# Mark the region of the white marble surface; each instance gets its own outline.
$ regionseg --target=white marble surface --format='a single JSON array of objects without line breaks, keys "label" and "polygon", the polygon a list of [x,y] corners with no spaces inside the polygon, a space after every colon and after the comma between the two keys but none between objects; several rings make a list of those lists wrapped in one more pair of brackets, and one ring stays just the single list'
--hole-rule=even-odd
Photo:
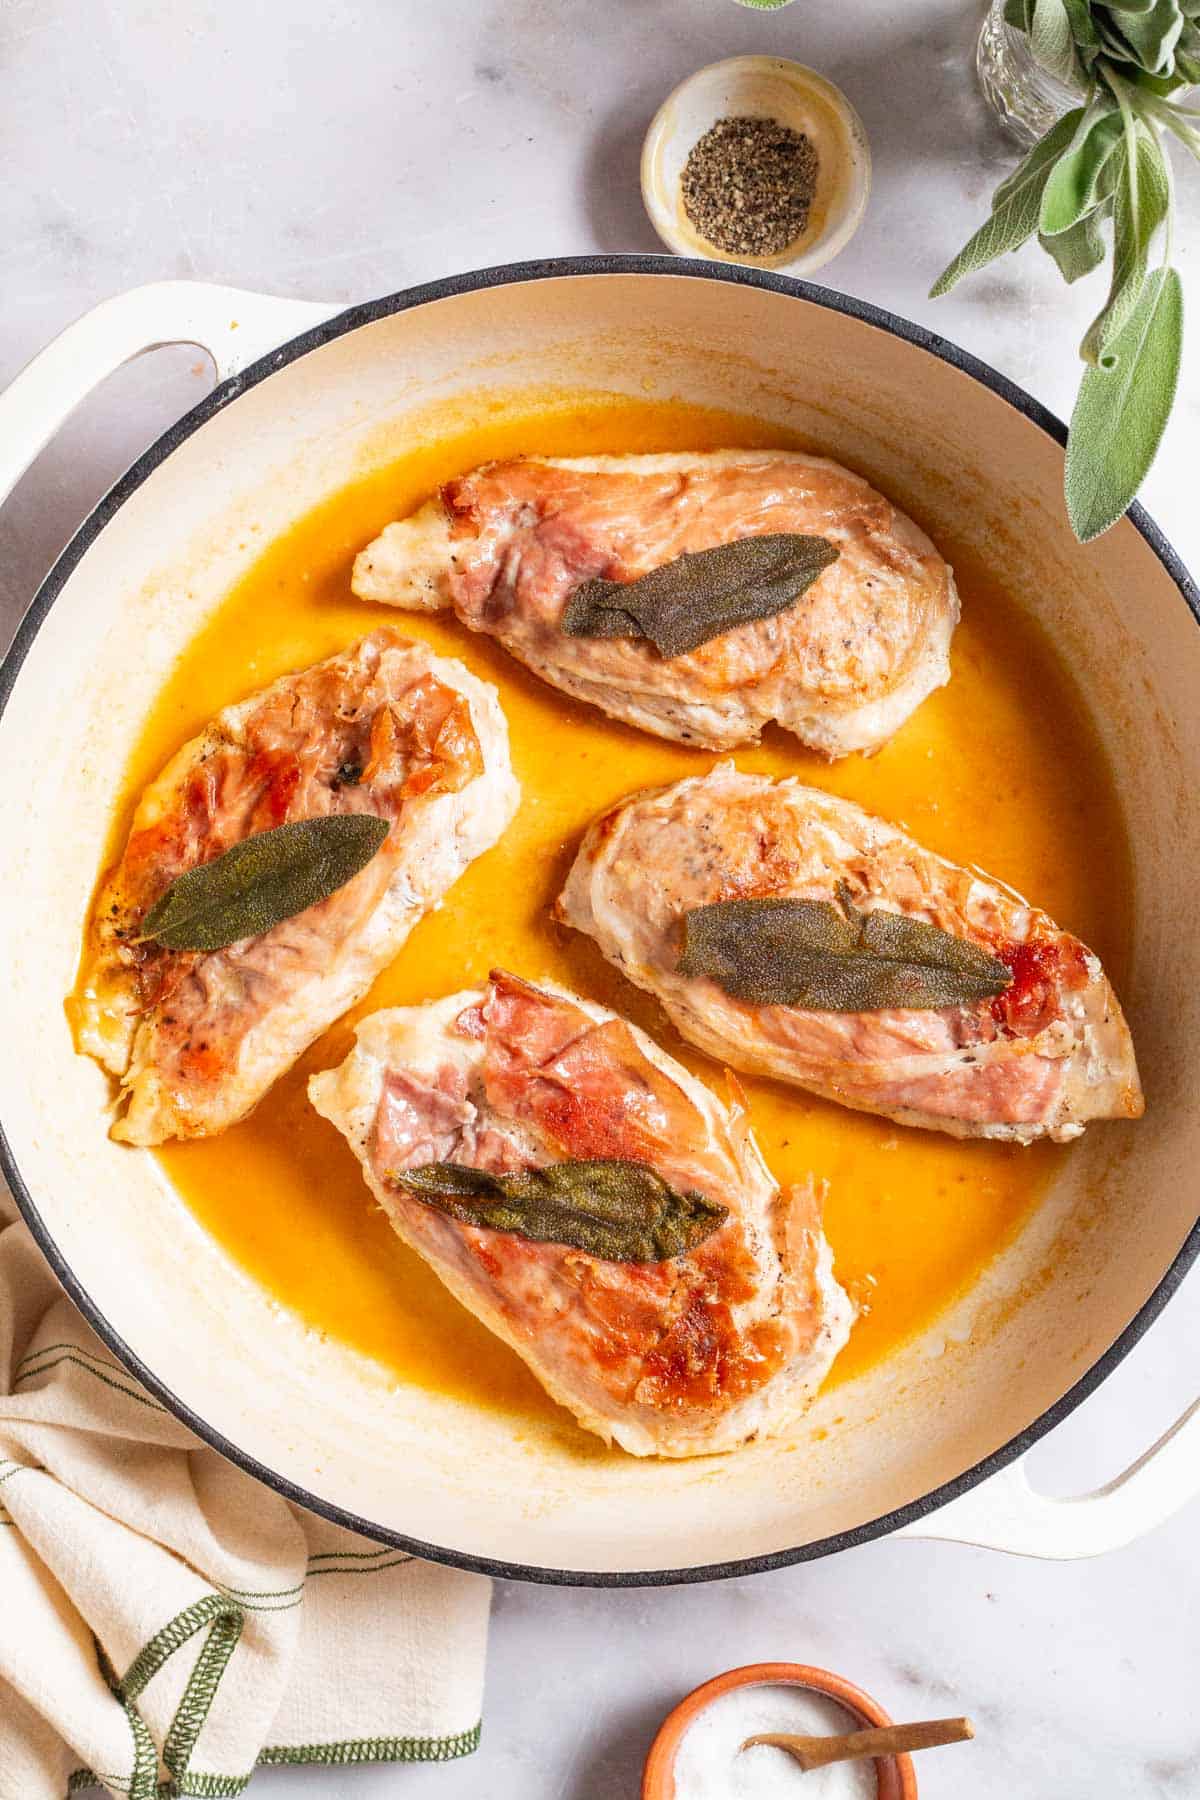
[{"label": "white marble surface", "polygon": [[[0,382],[87,305],[132,283],[179,274],[311,297],[357,300],[456,270],[542,254],[655,248],[636,187],[639,138],[661,95],[688,70],[719,56],[760,48],[800,56],[843,84],[864,117],[875,153],[875,193],[859,237],[824,273],[829,285],[877,301],[958,340],[1066,414],[1077,379],[1073,345],[1097,300],[1095,279],[1070,295],[1036,251],[1009,259],[938,304],[925,299],[928,283],[968,233],[1012,153],[986,118],[967,72],[978,7],[958,0],[847,0],[759,16],[722,0],[362,0],[171,0],[0,0]],[[642,1756],[661,1714],[693,1683],[739,1661],[788,1657],[844,1669],[901,1714],[970,1710],[980,1727],[975,1746],[931,1754],[921,1772],[927,1800],[1190,1796],[1200,1795],[1200,1570],[1195,1507],[1137,1546],[1099,1562],[1054,1567],[948,1546],[885,1542],[823,1563],[722,1585],[638,1594],[498,1588],[483,1749],[470,1761],[437,1768],[262,1773],[254,1794],[414,1800],[633,1800]],[[161,351],[122,371],[88,402],[0,511],[0,636],[6,637],[56,549],[123,465],[205,389],[210,374],[192,351]],[[1192,1397],[1200,1372],[1196,1274],[1132,1358],[1033,1458],[1039,1479],[1056,1492],[1076,1492],[1109,1476]],[[1200,336],[1194,331],[1180,409],[1144,498],[1187,560],[1200,566],[1200,519],[1195,502]],[[1190,289],[1200,280],[1200,172],[1184,169],[1180,262]]]}]

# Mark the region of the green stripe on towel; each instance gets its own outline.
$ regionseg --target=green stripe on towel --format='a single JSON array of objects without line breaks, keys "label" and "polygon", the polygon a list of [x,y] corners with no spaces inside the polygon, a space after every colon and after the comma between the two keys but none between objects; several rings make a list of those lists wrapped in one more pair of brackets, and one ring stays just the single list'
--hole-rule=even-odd
[{"label": "green stripe on towel", "polygon": [[[472,1729],[446,1737],[379,1737],[313,1745],[266,1747],[258,1757],[256,1766],[347,1765],[389,1762],[444,1762],[470,1754],[478,1748],[482,1724],[476,1724]],[[186,1772],[158,1786],[155,1800],[221,1800],[242,1794],[251,1776],[233,1777]],[[90,1770],[78,1769],[69,1777],[67,1797],[89,1788],[104,1785]],[[125,1794],[132,1792],[119,1778],[108,1777],[106,1784]]]},{"label": "green stripe on towel", "polygon": [[438,1762],[451,1760],[474,1752],[479,1746],[482,1723],[477,1723],[472,1729],[447,1737],[386,1737],[350,1740],[328,1744],[265,1748],[258,1758],[258,1764],[267,1766],[303,1764],[344,1765],[377,1762]]}]

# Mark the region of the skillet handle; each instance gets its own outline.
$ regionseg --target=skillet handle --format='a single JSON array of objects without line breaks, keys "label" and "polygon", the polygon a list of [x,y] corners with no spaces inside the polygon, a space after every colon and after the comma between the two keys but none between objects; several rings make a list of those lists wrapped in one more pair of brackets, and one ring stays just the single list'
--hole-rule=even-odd
[{"label": "skillet handle", "polygon": [[1165,1521],[1200,1492],[1200,1399],[1148,1450],[1116,1479],[1091,1493],[1064,1499],[1038,1494],[1031,1486],[1022,1458],[928,1516],[903,1528],[895,1535],[957,1542],[1045,1559],[1064,1560],[1089,1557],[1126,1546]]},{"label": "skillet handle", "polygon": [[0,499],[4,498],[70,413],[103,378],[145,350],[175,343],[194,343],[212,356],[219,382],[238,374],[247,365],[294,336],[341,313],[343,306],[260,295],[233,288],[186,281],[164,281],[135,288],[101,303],[63,331],[20,372],[0,397]]}]

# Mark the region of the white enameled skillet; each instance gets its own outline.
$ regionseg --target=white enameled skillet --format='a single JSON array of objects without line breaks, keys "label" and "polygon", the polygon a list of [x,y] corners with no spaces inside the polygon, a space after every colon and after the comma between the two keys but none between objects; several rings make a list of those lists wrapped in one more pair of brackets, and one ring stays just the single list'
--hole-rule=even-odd
[{"label": "white enameled skillet", "polygon": [[[1190,927],[1200,849],[1200,634],[1195,587],[1154,526],[1139,510],[1088,549],[1072,540],[1061,507],[1063,429],[1021,391],[955,348],[873,307],[746,268],[631,256],[522,265],[453,278],[346,311],[183,283],[148,286],[108,302],[67,330],[0,396],[0,496],[94,383],[142,349],[179,340],[207,347],[222,377],[215,392],[144,454],[62,552],[20,629],[0,676],[0,838],[6,849],[0,920],[6,956],[0,1087],[4,1169],[43,1251],[104,1340],[167,1405],[227,1455],[302,1502],[371,1534],[446,1561],[545,1581],[651,1583],[762,1569],[896,1532],[950,1537],[1048,1556],[1084,1555],[1130,1540],[1200,1487],[1200,1417],[1195,1408],[1138,1466],[1101,1493],[1063,1503],[1034,1493],[1019,1459],[1114,1367],[1169,1298],[1200,1246],[1196,1199],[1200,1151],[1200,941]],[[677,1463],[579,1454],[576,1438],[393,1383],[383,1371],[284,1316],[199,1227],[147,1156],[108,1141],[108,1081],[73,1050],[63,1010],[119,774],[171,663],[263,544],[443,408],[465,419],[501,395],[548,387],[614,390],[730,407],[789,426],[867,475],[939,536],[969,544],[996,565],[1075,671],[1115,770],[1134,862],[1133,965],[1125,987],[1149,1104],[1140,1126],[1093,1128],[1071,1152],[1051,1195],[958,1318],[816,1405],[795,1443],[757,1444],[732,1457]]]}]

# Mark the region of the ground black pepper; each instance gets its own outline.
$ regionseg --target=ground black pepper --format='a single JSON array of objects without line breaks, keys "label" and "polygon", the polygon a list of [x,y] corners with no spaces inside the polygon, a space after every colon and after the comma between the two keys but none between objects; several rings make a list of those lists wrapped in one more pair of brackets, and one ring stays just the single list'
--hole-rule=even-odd
[{"label": "ground black pepper", "polygon": [[818,171],[817,153],[807,136],[769,117],[739,116],[720,119],[693,146],[683,170],[681,189],[685,212],[697,233],[717,248],[733,255],[773,255],[789,247],[806,229]]}]

